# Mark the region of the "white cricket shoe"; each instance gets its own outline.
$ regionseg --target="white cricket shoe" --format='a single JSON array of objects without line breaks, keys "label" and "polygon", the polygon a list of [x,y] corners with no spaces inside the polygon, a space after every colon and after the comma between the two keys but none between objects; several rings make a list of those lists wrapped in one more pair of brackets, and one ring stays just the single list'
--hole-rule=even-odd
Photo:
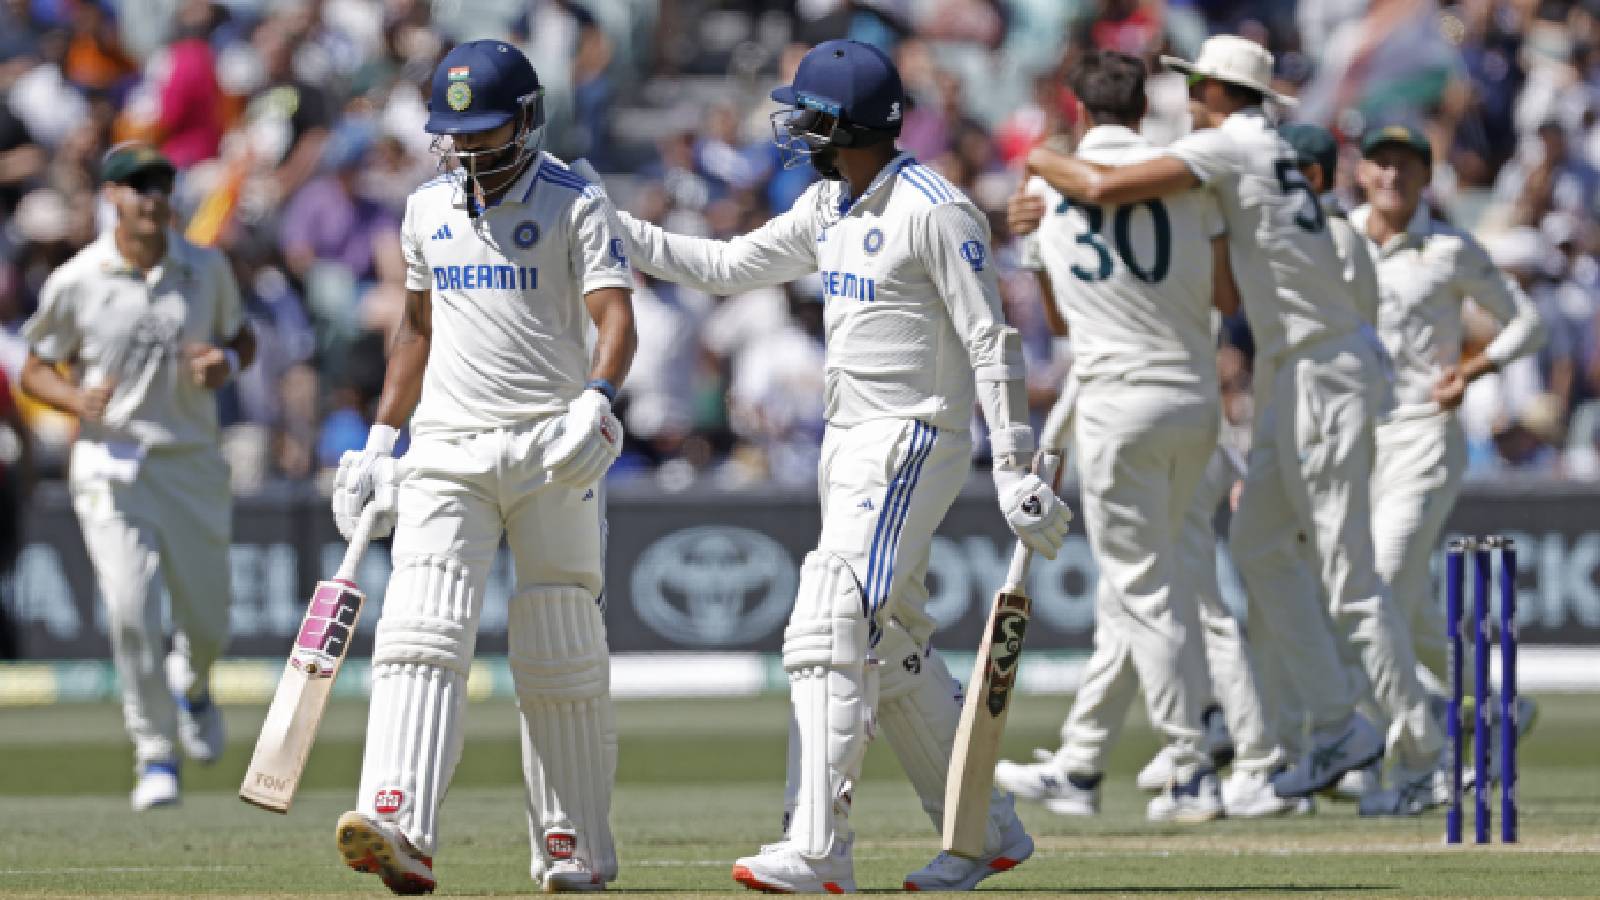
[{"label": "white cricket shoe", "polygon": [[928,865],[906,876],[903,887],[907,891],[970,891],[982,880],[995,874],[1010,870],[1028,859],[1034,851],[1034,842],[1019,819],[1013,815],[1001,836],[1001,850],[982,859],[974,860],[941,851]]},{"label": "white cricket shoe", "polygon": [[1337,781],[1347,772],[1376,762],[1384,753],[1384,738],[1365,717],[1355,713],[1341,730],[1323,735],[1313,735],[1312,747],[1298,764],[1272,777],[1273,787],[1282,797],[1299,797],[1323,790]]},{"label": "white cricket shoe", "polygon": [[[1439,804],[1437,786],[1439,782],[1445,780],[1443,773],[1433,770],[1419,773],[1397,770],[1394,774],[1396,787],[1392,789],[1378,789],[1362,796],[1359,802],[1359,815],[1366,817],[1388,817],[1417,816]],[[1444,792],[1448,796],[1448,786]]]},{"label": "white cricket shoe", "polygon": [[1231,818],[1248,818],[1280,815],[1294,811],[1297,804],[1295,799],[1281,797],[1274,791],[1268,774],[1258,770],[1249,771],[1237,769],[1222,782],[1221,791],[1222,802],[1227,816]]},{"label": "white cricket shoe", "polygon": [[415,895],[433,893],[437,883],[433,873],[431,856],[421,854],[393,823],[375,820],[359,811],[348,811],[339,818],[336,830],[336,839],[339,851],[346,864],[357,872],[376,874],[393,893],[400,895]]},{"label": "white cricket shoe", "polygon": [[1151,799],[1147,806],[1147,820],[1154,822],[1200,823],[1223,817],[1226,813],[1222,799],[1218,780],[1214,771],[1204,770],[1197,773],[1186,782],[1170,782],[1166,789]]},{"label": "white cricket shoe", "polygon": [[141,768],[136,785],[130,795],[132,811],[139,812],[158,807],[174,806],[180,803],[180,790],[176,763],[168,762],[145,763]]},{"label": "white cricket shoe", "polygon": [[190,699],[180,695],[175,698],[178,709],[178,731],[180,744],[188,757],[204,765],[212,764],[220,757],[225,747],[225,724],[220,708],[214,703],[208,691],[201,699]]},{"label": "white cricket shoe", "polygon": [[1070,775],[1059,770],[1052,752],[1037,748],[1034,752],[1036,762],[1027,764],[1001,760],[996,767],[995,783],[998,787],[1023,799],[1043,803],[1048,810],[1059,815],[1080,816],[1095,816],[1099,811],[1101,775],[1086,776]]},{"label": "white cricket shoe", "polygon": [[544,834],[546,853],[551,861],[550,866],[541,868],[542,860],[535,860],[535,878],[539,880],[545,893],[597,892],[605,890],[606,880],[602,874],[591,869],[588,863],[575,855],[577,835],[575,830],[567,828],[550,828]]},{"label": "white cricket shoe", "polygon": [[[1220,770],[1231,764],[1235,754],[1235,748],[1226,724],[1226,719],[1221,707],[1212,704],[1203,715],[1203,728],[1200,741],[1200,751],[1211,759],[1213,768]],[[1173,761],[1177,750],[1171,745],[1167,745],[1157,752],[1136,777],[1136,785],[1142,790],[1149,792],[1163,791],[1174,776]]]},{"label": "white cricket shoe", "polygon": [[853,893],[856,889],[853,873],[852,838],[836,838],[828,855],[821,858],[803,856],[796,845],[788,841],[763,846],[758,854],[737,859],[732,870],[733,879],[749,889],[773,893]]}]

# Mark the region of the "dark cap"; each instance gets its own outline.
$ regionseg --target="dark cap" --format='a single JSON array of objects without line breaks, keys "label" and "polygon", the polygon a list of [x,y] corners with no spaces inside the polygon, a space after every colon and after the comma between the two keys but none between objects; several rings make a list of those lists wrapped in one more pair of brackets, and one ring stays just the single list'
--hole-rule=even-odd
[{"label": "dark cap", "polygon": [[1329,130],[1315,124],[1289,124],[1280,127],[1279,132],[1296,153],[1299,165],[1315,163],[1321,167],[1325,184],[1332,186],[1335,177],[1338,159],[1338,146],[1336,138]]},{"label": "dark cap", "polygon": [[875,130],[899,130],[905,108],[905,94],[899,74],[889,57],[876,47],[857,41],[840,39],[820,43],[804,56],[798,66],[792,84],[779,87],[771,93],[772,100],[790,106],[816,109],[842,119],[849,124]]},{"label": "dark cap", "polygon": [[169,175],[176,175],[176,167],[152,146],[141,142],[128,142],[114,147],[106,153],[102,161],[100,171],[101,181],[111,183],[126,183],[138,174],[155,170],[165,171]]},{"label": "dark cap", "polygon": [[1389,144],[1397,144],[1408,148],[1421,155],[1425,163],[1432,166],[1432,150],[1430,141],[1420,129],[1406,124],[1391,124],[1369,130],[1363,137],[1360,146],[1363,157],[1370,157],[1378,147]]},{"label": "dark cap", "polygon": [[506,123],[540,94],[542,89],[535,70],[524,54],[513,45],[497,40],[479,40],[458,45],[447,54],[434,71],[431,86],[428,117],[424,129],[433,134],[469,134],[493,130]]}]

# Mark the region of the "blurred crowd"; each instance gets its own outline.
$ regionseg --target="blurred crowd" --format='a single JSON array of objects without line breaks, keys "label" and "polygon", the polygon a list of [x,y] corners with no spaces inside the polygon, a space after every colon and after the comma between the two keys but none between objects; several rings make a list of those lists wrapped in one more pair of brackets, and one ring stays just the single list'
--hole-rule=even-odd
[{"label": "blurred crowd", "polygon": [[[232,261],[262,348],[256,364],[224,392],[225,445],[240,492],[317,477],[363,441],[382,384],[385,344],[404,297],[397,227],[406,195],[439,165],[423,129],[426,83],[436,59],[456,41],[501,37],[524,47],[547,89],[546,148],[564,158],[588,157],[621,207],[678,231],[729,238],[787,208],[815,175],[809,168],[786,168],[771,141],[767,95],[813,42],[843,35],[873,42],[893,53],[913,100],[900,142],[990,210],[1008,317],[1026,334],[1032,400],[1041,419],[1054,397],[1069,351],[1051,337],[1033,278],[1017,268],[1002,212],[1028,148],[1073,126],[1063,73],[1086,47],[1191,55],[1208,33],[1234,32],[1263,42],[1278,56],[1279,88],[1303,99],[1295,118],[1327,124],[1347,142],[1338,191],[1353,205],[1353,139],[1368,123],[1401,116],[1424,122],[1440,151],[1431,201],[1444,216],[1473,229],[1544,311],[1552,338],[1542,354],[1474,384],[1464,408],[1475,476],[1518,470],[1572,478],[1600,478],[1600,2],[1357,0],[269,0],[0,0],[0,369],[13,381],[27,350],[17,335],[47,274],[108,224],[93,175],[106,147],[131,137],[152,140],[180,167],[176,224],[193,241],[223,247]],[[717,298],[640,276],[635,291],[640,349],[619,406],[630,441],[613,477],[653,479],[670,489],[705,480],[724,485],[813,482],[822,424],[821,310],[814,282]],[[1244,322],[1228,322],[1219,352],[1230,420],[1248,425],[1251,341]],[[1176,76],[1155,75],[1147,131],[1159,142],[1186,130],[1185,89]],[[58,471],[73,422],[21,400],[44,472]],[[1486,342],[1494,323],[1470,311],[1469,341]]]}]

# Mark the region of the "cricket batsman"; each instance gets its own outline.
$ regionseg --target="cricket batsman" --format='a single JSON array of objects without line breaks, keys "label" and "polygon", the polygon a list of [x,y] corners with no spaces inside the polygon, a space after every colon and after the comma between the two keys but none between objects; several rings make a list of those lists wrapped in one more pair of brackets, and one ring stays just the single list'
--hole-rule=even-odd
[{"label": "cricket batsman", "polygon": [[[466,687],[488,571],[503,535],[510,546],[517,580],[509,608],[509,658],[520,713],[533,879],[546,891],[602,890],[618,869],[608,818],[616,757],[606,635],[601,613],[603,502],[600,480],[619,453],[623,432],[610,407],[635,351],[630,268],[608,199],[543,148],[543,88],[527,58],[507,42],[481,39],[448,52],[433,75],[427,124],[446,172],[411,193],[400,234],[407,268],[405,313],[390,352],[383,394],[365,451],[346,453],[336,477],[332,509],[346,536],[369,500],[393,505],[393,566],[375,638],[369,722],[357,808],[338,819],[337,848],[350,868],[377,874],[396,894],[424,893],[435,889],[432,858],[439,848],[439,807],[460,756]],[[400,429],[409,422],[413,436],[402,479],[391,455]],[[585,330],[592,321],[598,333],[592,353],[585,347]]]},{"label": "cricket batsman", "polygon": [[1273,56],[1256,43],[1227,34],[1207,39],[1196,62],[1164,57],[1162,62],[1188,74],[1198,129],[1149,161],[1111,168],[1035,149],[1028,164],[1050,184],[1078,202],[1128,205],[1203,186],[1217,196],[1229,234],[1232,265],[1257,342],[1256,417],[1244,488],[1229,542],[1250,596],[1251,633],[1294,661],[1288,672],[1311,720],[1310,747],[1299,763],[1273,777],[1274,790],[1283,797],[1305,797],[1382,756],[1385,739],[1355,708],[1362,692],[1340,658],[1346,646],[1359,657],[1380,705],[1400,729],[1397,766],[1413,773],[1434,768],[1443,744],[1442,732],[1429,713],[1406,626],[1377,571],[1370,529],[1374,422],[1393,402],[1381,346],[1349,289],[1318,198],[1297,168],[1297,156],[1266,117],[1264,101],[1292,102],[1271,90]]},{"label": "cricket batsman", "polygon": [[[1262,815],[1284,811],[1291,805],[1274,794],[1266,776],[1280,760],[1272,746],[1259,746],[1266,733],[1238,626],[1216,597],[1214,546],[1192,547],[1193,518],[1206,534],[1227,473],[1206,477],[1216,449],[1220,402],[1210,311],[1217,304],[1231,312],[1237,304],[1224,226],[1215,196],[1199,188],[1127,206],[1074,203],[1056,195],[1040,228],[1040,251],[1074,340],[1075,438],[1089,536],[1100,572],[1096,600],[1095,649],[1065,726],[1062,749],[1033,764],[1001,763],[996,782],[1061,814],[1096,813],[1104,760],[1142,683],[1149,717],[1166,742],[1158,761],[1164,776],[1146,811],[1151,821],[1207,821],[1225,814],[1225,802],[1202,721],[1213,691],[1206,655],[1219,655],[1241,713],[1241,731],[1250,739],[1235,790],[1238,814]],[[1071,85],[1089,129],[1078,144],[1078,157],[1103,163],[1137,162],[1160,154],[1136,130],[1146,111],[1145,65],[1138,57],[1091,50],[1072,74]],[[1214,609],[1200,610],[1207,567]],[[1207,628],[1212,614],[1227,620]]]},{"label": "cricket batsman", "polygon": [[[937,828],[941,822],[945,783],[960,712],[960,687],[931,646],[925,577],[932,534],[968,477],[971,452],[969,422],[975,401],[988,422],[1000,509],[1012,530],[1035,551],[1053,558],[1064,538],[1071,515],[1049,488],[1026,468],[1034,443],[1027,416],[1020,335],[1003,321],[986,219],[958,189],[894,145],[907,104],[898,73],[884,53],[864,43],[838,39],[815,46],[801,61],[792,83],[773,91],[775,137],[780,146],[811,162],[824,177],[783,213],[750,234],[725,242],[673,234],[623,215],[639,268],[652,275],[722,295],[818,273],[823,283],[826,325],[825,433],[818,476],[823,522],[817,548],[803,561],[798,594],[782,647],[793,706],[786,838],[736,862],[733,878],[752,889],[814,893],[854,890],[850,800],[873,726],[885,734]],[[943,853],[904,881],[908,890],[963,890],[1028,858],[1034,846],[1006,796],[994,794],[984,857],[975,861]]]},{"label": "cricket batsman", "polygon": [[[1428,569],[1447,517],[1458,496],[1467,461],[1465,439],[1456,413],[1469,383],[1539,349],[1546,333],[1536,307],[1522,289],[1495,267],[1487,252],[1471,235],[1434,216],[1422,197],[1433,172],[1431,144],[1420,130],[1404,124],[1373,129],[1363,136],[1357,177],[1368,203],[1351,213],[1351,222],[1377,256],[1378,332],[1395,362],[1397,403],[1393,413],[1377,425],[1372,530],[1379,574],[1390,582],[1398,609],[1409,622],[1417,660],[1439,686],[1447,680],[1444,620]],[[1365,792],[1359,805],[1362,815],[1406,815],[1421,812],[1437,803],[1431,771],[1395,771],[1391,788]],[[1462,304],[1469,299],[1504,326],[1480,355],[1462,360]]]},{"label": "cricket batsman", "polygon": [[[200,763],[214,763],[224,747],[223,719],[210,694],[210,671],[227,645],[230,598],[231,496],[228,467],[220,452],[215,392],[252,361],[256,349],[230,265],[220,252],[191,245],[171,226],[175,167],[147,144],[131,143],[112,148],[101,163],[102,194],[116,212],[115,225],[57,269],[44,284],[37,313],[22,328],[29,348],[20,387],[35,399],[78,417],[80,428],[70,454],[69,490],[106,610],[127,731],[134,745],[137,781],[130,800],[135,811],[179,803],[179,750]],[[159,583],[166,585],[175,630],[169,654],[162,628]]]}]

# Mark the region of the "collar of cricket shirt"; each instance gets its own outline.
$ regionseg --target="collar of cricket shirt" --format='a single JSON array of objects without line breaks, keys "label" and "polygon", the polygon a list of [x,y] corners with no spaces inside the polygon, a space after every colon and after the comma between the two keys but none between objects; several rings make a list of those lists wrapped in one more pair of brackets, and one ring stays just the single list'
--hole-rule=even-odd
[{"label": "collar of cricket shirt", "polygon": [[141,281],[150,286],[157,285],[168,272],[183,275],[188,272],[188,265],[181,251],[183,238],[176,230],[169,228],[163,257],[148,271],[141,270],[122,255],[116,244],[114,230],[108,228],[96,240],[101,258],[99,269],[103,275],[129,278]]},{"label": "collar of cricket shirt", "polygon": [[1139,132],[1119,124],[1095,125],[1085,133],[1078,146],[1078,151],[1139,146],[1148,146],[1149,142]]},{"label": "collar of cricket shirt", "polygon": [[1421,247],[1433,232],[1431,209],[1425,199],[1418,206],[1403,231],[1392,236],[1383,245],[1378,245],[1370,236],[1368,226],[1372,213],[1371,204],[1364,204],[1350,213],[1349,220],[1354,230],[1363,238],[1378,249],[1380,256],[1386,256],[1410,246]]},{"label": "collar of cricket shirt", "polygon": [[850,211],[860,205],[874,195],[883,184],[898,173],[904,166],[917,164],[916,159],[908,152],[902,151],[884,166],[868,185],[859,198],[853,199],[848,194],[848,184],[842,180],[837,183],[840,185],[836,209],[840,216],[848,215]]}]

